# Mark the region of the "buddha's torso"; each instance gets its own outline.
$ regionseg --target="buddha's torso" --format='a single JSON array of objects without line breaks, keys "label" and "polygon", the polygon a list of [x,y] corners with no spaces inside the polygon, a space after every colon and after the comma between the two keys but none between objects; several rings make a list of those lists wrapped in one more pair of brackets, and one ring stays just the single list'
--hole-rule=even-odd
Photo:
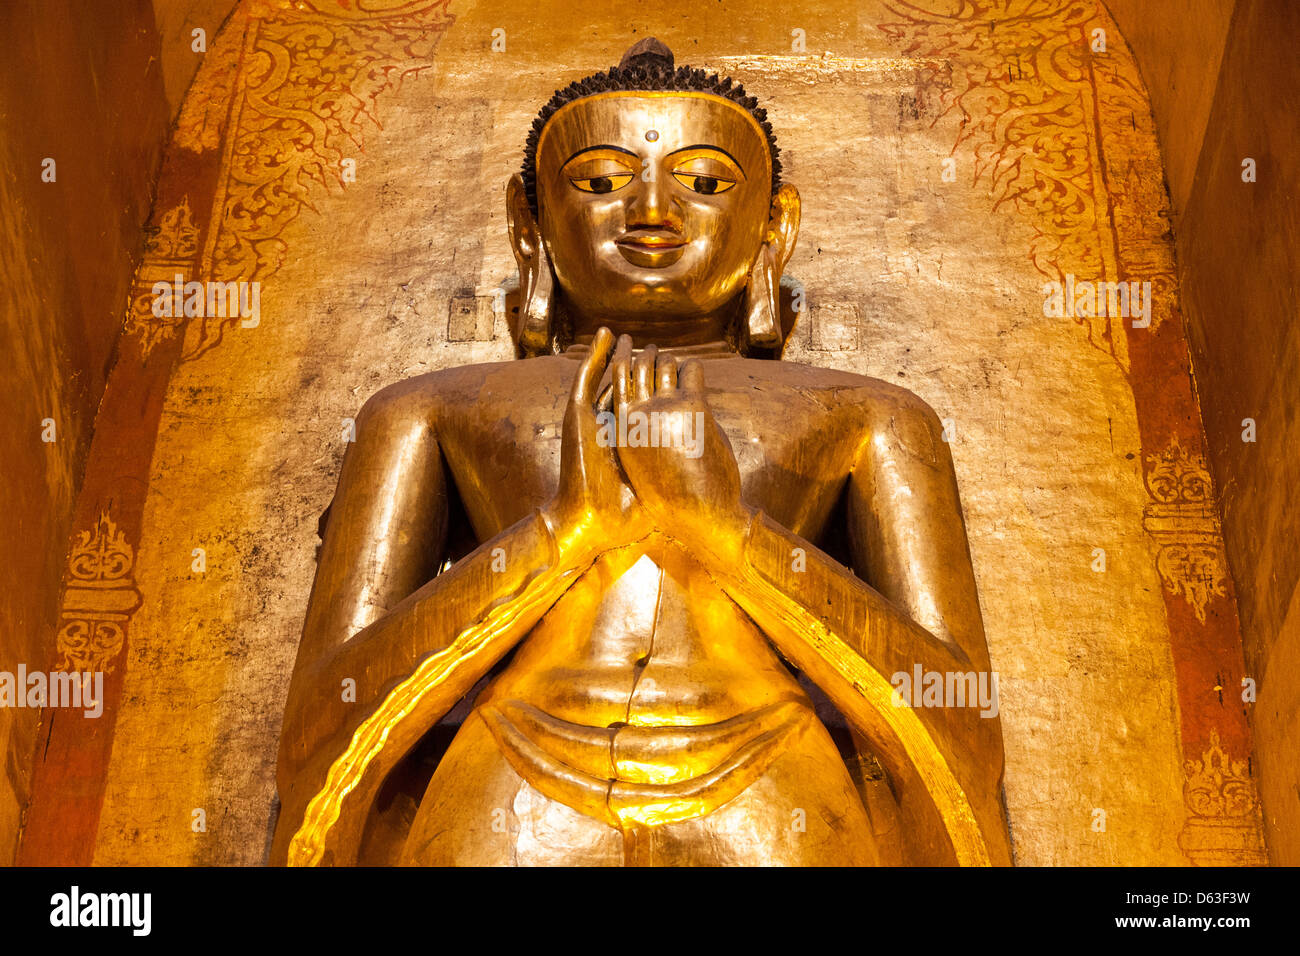
[{"label": "buddha's torso", "polygon": [[[476,722],[468,723],[443,760],[456,762],[459,748],[494,745],[518,775],[546,797],[612,827],[669,824],[705,816],[753,786],[780,759],[794,752],[826,769],[804,768],[808,781],[826,778],[844,792],[844,766],[800,685],[759,629],[695,560],[657,533],[639,547],[606,554],[572,585],[522,642],[507,666],[475,700]],[[818,540],[840,494],[861,437],[852,406],[838,392],[858,390],[864,379],[817,370],[816,386],[803,366],[728,358],[704,363],[710,408],[732,444],[741,472],[744,499],[808,540]],[[498,366],[480,366],[454,383],[437,419],[439,444],[478,541],[489,539],[549,499],[558,481],[561,423],[576,362],[562,356]],[[832,803],[853,795],[838,791]]]}]

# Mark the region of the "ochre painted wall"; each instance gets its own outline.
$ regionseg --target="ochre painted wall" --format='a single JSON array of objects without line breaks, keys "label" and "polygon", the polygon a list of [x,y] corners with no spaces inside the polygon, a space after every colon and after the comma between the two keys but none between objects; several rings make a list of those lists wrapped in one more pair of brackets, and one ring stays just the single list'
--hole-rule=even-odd
[{"label": "ochre painted wall", "polygon": [[[158,41],[149,0],[120,0],[112,17],[92,16],[79,0],[13,0],[0,6],[0,34],[8,38],[0,95],[0,352],[7,366],[0,378],[0,503],[0,671],[49,669],[72,512],[97,409],[112,362],[164,142],[167,116],[157,55]],[[40,711],[0,707],[0,864],[13,860],[22,812],[27,800]],[[42,160],[54,159],[55,182],[42,182]],[[55,442],[42,441],[44,419],[53,419]]]},{"label": "ochre painted wall", "polygon": [[[1238,590],[1247,672],[1258,682],[1259,698],[1252,711],[1267,836],[1274,863],[1300,865],[1300,597],[1300,506],[1295,493],[1300,486],[1300,339],[1297,246],[1300,241],[1300,199],[1297,195],[1295,156],[1300,149],[1300,124],[1294,111],[1300,76],[1294,41],[1300,36],[1300,5],[1282,0],[1241,0],[1234,15],[1192,190],[1177,238],[1189,334],[1213,469],[1221,492],[1225,541]],[[1247,156],[1257,162],[1257,182],[1242,182],[1242,162]],[[1257,441],[1243,441],[1243,419],[1255,420]]]},{"label": "ochre painted wall", "polygon": [[[1300,542],[1300,512],[1294,491],[1300,487],[1300,331],[1296,285],[1300,216],[1295,171],[1300,129],[1294,109],[1300,76],[1294,45],[1300,33],[1300,6],[1289,0],[1197,0],[1176,4],[1107,0],[1135,54],[1149,91],[1169,178],[1184,308],[1212,469],[1219,492],[1228,559],[1238,595],[1247,673],[1258,685],[1258,701],[1250,707],[1268,843],[1274,863],[1300,865]],[[1243,182],[1243,159],[1255,159],[1257,182]],[[1243,440],[1245,418],[1255,421],[1256,442]]]},{"label": "ochre painted wall", "polygon": [[1132,50],[1148,91],[1162,149],[1175,223],[1182,216],[1191,192],[1212,103],[1235,0],[1108,0],[1106,4]]},{"label": "ochre painted wall", "polygon": [[[151,0],[160,40],[160,55],[163,83],[170,118],[175,118],[198,69],[217,36],[224,21],[237,4],[237,0]],[[199,41],[194,34],[195,29],[202,30],[202,52],[194,50]]]}]

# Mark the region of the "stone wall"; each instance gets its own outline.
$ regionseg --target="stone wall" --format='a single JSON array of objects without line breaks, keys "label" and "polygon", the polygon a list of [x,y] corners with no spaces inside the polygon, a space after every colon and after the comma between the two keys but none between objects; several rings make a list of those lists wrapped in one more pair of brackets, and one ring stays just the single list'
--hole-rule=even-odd
[{"label": "stone wall", "polygon": [[[1226,547],[1238,590],[1247,672],[1258,684],[1259,698],[1252,711],[1267,835],[1274,863],[1300,865],[1300,644],[1297,582],[1300,577],[1300,513],[1295,492],[1300,486],[1300,330],[1296,282],[1300,208],[1296,195],[1295,156],[1300,147],[1300,128],[1292,105],[1300,80],[1294,44],[1300,33],[1300,7],[1289,3],[1242,0],[1235,13],[1198,164],[1196,180],[1177,237],[1189,331],[1212,465],[1220,488]],[[1243,182],[1243,159],[1255,159],[1257,182]],[[1245,441],[1246,418],[1255,421],[1256,441]]]},{"label": "stone wall", "polygon": [[[160,40],[160,56],[162,76],[169,116],[173,119],[177,116],[185,96],[206,54],[228,16],[237,4],[237,0],[153,0],[154,15]],[[195,30],[202,30],[202,36],[195,37]]]},{"label": "stone wall", "polygon": [[[48,670],[73,507],[95,418],[115,348],[164,142],[166,119],[152,10],[147,0],[121,0],[112,19],[91,15],[78,0],[13,0],[0,8],[0,33],[9,38],[0,96],[0,347],[7,368],[0,378],[0,502],[0,671]],[[40,710],[0,707],[0,864],[13,861],[23,808],[28,798]]]},{"label": "stone wall", "polygon": [[[1270,856],[1276,864],[1300,864],[1300,626],[1300,512],[1294,491],[1300,486],[1300,327],[1297,323],[1297,242],[1300,235],[1300,207],[1296,194],[1295,157],[1300,147],[1300,127],[1293,108],[1300,77],[1294,44],[1300,33],[1300,6],[1285,0],[1198,0],[1194,4],[1161,5],[1109,0],[1113,13],[1131,44],[1149,90],[1170,182],[1183,302],[1212,471],[1219,491],[1228,561],[1238,594],[1247,676],[1256,682],[1259,700],[1250,709]],[[1255,160],[1255,182],[1243,182],[1243,160]],[[1246,418],[1254,421],[1255,441],[1248,439]]]}]

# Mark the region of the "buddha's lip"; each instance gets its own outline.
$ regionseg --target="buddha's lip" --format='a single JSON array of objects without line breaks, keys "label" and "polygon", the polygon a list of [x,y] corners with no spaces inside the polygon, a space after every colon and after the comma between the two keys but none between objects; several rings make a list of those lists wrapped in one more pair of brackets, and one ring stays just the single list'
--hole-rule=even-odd
[{"label": "buddha's lip", "polygon": [[618,245],[651,250],[663,250],[677,248],[686,245],[687,241],[678,234],[662,230],[635,230],[625,234],[616,241]]}]

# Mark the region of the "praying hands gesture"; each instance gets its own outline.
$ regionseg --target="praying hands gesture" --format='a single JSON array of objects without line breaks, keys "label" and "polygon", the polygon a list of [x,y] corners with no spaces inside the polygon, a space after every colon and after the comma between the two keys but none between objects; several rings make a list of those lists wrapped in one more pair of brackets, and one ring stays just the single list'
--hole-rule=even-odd
[{"label": "praying hands gesture", "polygon": [[[561,542],[581,540],[583,548],[618,547],[658,530],[699,556],[728,561],[737,559],[752,512],[741,501],[739,468],[728,441],[706,403],[702,366],[695,360],[682,362],[649,346],[634,358],[630,336],[620,336],[615,348],[613,335],[603,327],[596,335],[590,353],[577,371],[563,426],[560,489],[543,511]],[[608,367],[611,381],[598,400],[594,394]]]}]

